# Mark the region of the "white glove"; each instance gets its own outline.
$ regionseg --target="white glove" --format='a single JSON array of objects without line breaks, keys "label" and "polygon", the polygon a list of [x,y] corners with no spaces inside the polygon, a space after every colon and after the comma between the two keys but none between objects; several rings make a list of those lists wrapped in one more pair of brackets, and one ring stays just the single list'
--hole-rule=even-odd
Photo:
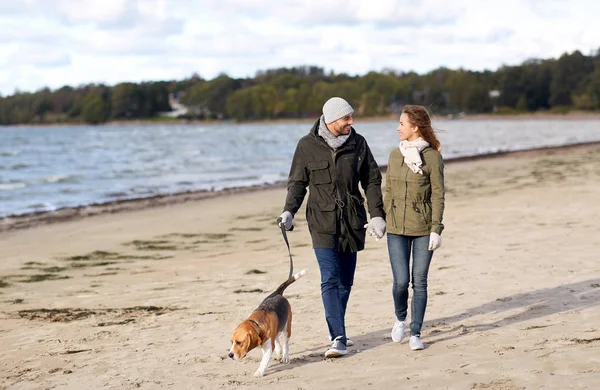
[{"label": "white glove", "polygon": [[280,219],[282,220],[278,224],[281,228],[282,224],[285,226],[285,230],[291,230],[293,226],[293,216],[290,211],[286,211],[281,214]]},{"label": "white glove", "polygon": [[430,235],[429,247],[427,248],[431,251],[434,251],[440,247],[442,243],[442,237],[438,234],[434,232],[433,231]]},{"label": "white glove", "polygon": [[377,240],[382,238],[386,231],[386,223],[384,219],[380,217],[374,217],[370,219],[369,223],[365,224],[363,227],[367,229],[367,233],[371,236],[375,236]]}]

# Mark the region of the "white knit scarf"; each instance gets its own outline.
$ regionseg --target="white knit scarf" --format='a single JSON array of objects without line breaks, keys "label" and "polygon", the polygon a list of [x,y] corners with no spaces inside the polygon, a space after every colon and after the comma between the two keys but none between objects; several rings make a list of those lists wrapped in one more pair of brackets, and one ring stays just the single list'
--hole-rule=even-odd
[{"label": "white knit scarf", "polygon": [[399,148],[404,157],[405,162],[411,170],[415,173],[423,174],[421,167],[422,165],[422,161],[420,153],[423,149],[429,146],[429,143],[420,137],[413,141],[409,141],[405,140],[400,142]]}]

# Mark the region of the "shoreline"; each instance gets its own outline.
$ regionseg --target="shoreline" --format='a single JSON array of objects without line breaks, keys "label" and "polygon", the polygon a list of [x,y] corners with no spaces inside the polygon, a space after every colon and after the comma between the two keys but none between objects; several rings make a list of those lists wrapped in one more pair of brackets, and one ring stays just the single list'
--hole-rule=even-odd
[{"label": "shoreline", "polygon": [[[72,126],[135,126],[170,125],[203,125],[226,124],[267,124],[290,123],[312,123],[318,118],[312,116],[303,118],[284,118],[252,120],[236,120],[232,119],[220,120],[173,119],[147,118],[132,120],[114,120],[99,124],[94,125],[83,122],[49,123],[25,123],[0,126],[1,127],[47,127]],[[467,114],[461,117],[450,117],[439,114],[433,114],[433,120],[529,120],[546,120],[550,119],[561,120],[596,119],[600,119],[600,112],[572,111],[565,113],[535,112],[529,112],[509,114],[495,114],[491,113]],[[356,116],[355,118],[358,122],[393,121],[397,121],[399,117],[399,113],[392,114],[366,117]]]},{"label": "shoreline", "polygon": [[[143,210],[208,199],[220,196],[228,196],[286,187],[286,179],[273,183],[267,183],[250,186],[234,187],[216,191],[206,190],[191,191],[181,193],[157,195],[145,198],[128,199],[71,207],[66,207],[51,211],[39,211],[30,213],[4,216],[0,218],[0,234],[4,232],[30,228],[36,226],[70,221],[94,216],[139,210]],[[512,157],[516,158],[544,154],[550,154],[570,151],[576,149],[594,148],[600,145],[600,141],[579,143],[561,146],[554,146],[520,150],[516,151],[503,151],[471,156],[450,158],[445,160],[445,165],[481,160]],[[386,173],[387,165],[380,165],[381,172]]]}]

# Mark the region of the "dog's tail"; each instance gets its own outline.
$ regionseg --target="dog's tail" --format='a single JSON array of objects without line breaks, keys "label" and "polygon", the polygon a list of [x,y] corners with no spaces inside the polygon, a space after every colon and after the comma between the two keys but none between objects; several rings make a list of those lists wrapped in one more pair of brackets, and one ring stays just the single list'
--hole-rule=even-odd
[{"label": "dog's tail", "polygon": [[277,295],[282,295],[286,288],[298,279],[304,275],[305,275],[306,271],[302,270],[293,275],[280,285],[269,297],[271,297]]}]

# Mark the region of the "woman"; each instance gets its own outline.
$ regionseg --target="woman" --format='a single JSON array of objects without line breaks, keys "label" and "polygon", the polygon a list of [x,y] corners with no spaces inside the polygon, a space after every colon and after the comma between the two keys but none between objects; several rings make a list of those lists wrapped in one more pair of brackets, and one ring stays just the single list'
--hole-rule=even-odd
[{"label": "woman", "polygon": [[[440,247],[442,241],[440,235],[444,227],[442,223],[444,207],[444,164],[440,153],[441,145],[432,127],[430,115],[424,106],[408,105],[403,108],[398,128],[400,139],[400,146],[390,153],[386,177],[386,187],[384,205],[387,217],[387,244],[394,281],[393,292],[396,320],[391,333],[393,342],[403,341],[408,304],[409,275],[412,275],[413,295],[411,305],[411,316],[409,345],[412,350],[420,350],[424,348],[420,338],[427,301],[427,278],[433,251]],[[411,252],[412,254],[412,271],[409,273]]]}]

